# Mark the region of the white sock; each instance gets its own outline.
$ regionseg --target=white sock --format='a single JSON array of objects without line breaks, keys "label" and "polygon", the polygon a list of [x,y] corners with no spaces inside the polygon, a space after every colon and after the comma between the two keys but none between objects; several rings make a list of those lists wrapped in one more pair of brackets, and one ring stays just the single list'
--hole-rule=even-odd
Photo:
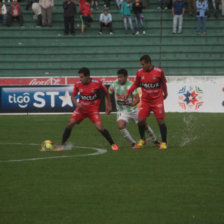
[{"label": "white sock", "polygon": [[154,143],[157,139],[154,132],[153,131],[149,125],[148,124],[147,129],[148,133],[151,141]]},{"label": "white sock", "polygon": [[136,141],[132,138],[130,134],[126,128],[122,129],[120,131],[124,138],[125,138],[130,142],[133,144],[136,144]]}]

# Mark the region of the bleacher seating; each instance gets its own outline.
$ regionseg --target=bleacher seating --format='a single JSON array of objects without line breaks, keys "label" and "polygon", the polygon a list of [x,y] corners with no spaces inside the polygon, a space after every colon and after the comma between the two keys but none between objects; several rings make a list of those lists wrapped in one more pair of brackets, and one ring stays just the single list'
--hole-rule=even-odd
[{"label": "bleacher seating", "polygon": [[75,20],[76,30],[76,34],[65,36],[64,33],[62,1],[55,0],[55,6],[53,12],[53,27],[36,27],[36,21],[33,20],[33,15],[31,10],[25,11],[26,2],[21,3],[24,15],[24,27],[20,27],[16,21],[11,27],[4,27],[0,25],[1,30],[0,35],[1,44],[0,51],[0,77],[39,76],[76,76],[79,68],[83,66],[89,67],[92,75],[107,76],[116,75],[116,71],[123,66],[128,69],[130,75],[135,75],[136,69],[140,67],[139,58],[144,54],[149,54],[153,60],[153,64],[163,68],[167,76],[178,75],[224,75],[224,20],[221,16],[217,21],[212,15],[207,22],[207,36],[196,35],[196,20],[186,13],[183,24],[183,34],[172,34],[172,17],[170,9],[166,10],[158,10],[156,4],[157,0],[151,0],[148,8],[144,10],[144,21],[147,33],[146,35],[140,35],[124,34],[123,23],[119,11],[112,2],[111,12],[113,17],[114,34],[111,37],[106,31],[102,35],[98,35],[98,23],[99,15],[103,8],[103,3],[100,1],[100,10],[93,12],[95,21],[92,24],[90,28],[87,28],[85,34],[81,34],[80,28],[76,28],[80,23],[78,14]]}]

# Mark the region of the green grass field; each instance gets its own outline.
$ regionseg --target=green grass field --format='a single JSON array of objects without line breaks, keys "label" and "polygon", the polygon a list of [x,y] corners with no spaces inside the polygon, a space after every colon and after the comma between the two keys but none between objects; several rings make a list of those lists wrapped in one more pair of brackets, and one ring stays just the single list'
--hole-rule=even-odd
[{"label": "green grass field", "polygon": [[[174,113],[168,113],[166,119],[168,130],[168,150],[159,150],[150,143],[142,149],[136,150],[132,149],[127,141],[121,137],[116,125],[116,116],[112,115],[108,117],[102,116],[104,127],[108,129],[120,148],[118,152],[111,151],[110,147],[106,141],[95,129],[94,125],[87,120],[73,130],[70,140],[76,147],[72,151],[56,152],[40,152],[40,145],[43,140],[49,139],[59,145],[61,137],[70,115],[52,116],[0,116],[0,224],[127,224],[224,224],[224,125],[224,114]],[[135,125],[131,122],[128,128],[137,141],[139,136]],[[153,116],[148,120],[156,133],[160,138],[158,127]],[[94,156],[90,155],[96,152],[92,147],[107,149],[106,153]]]}]

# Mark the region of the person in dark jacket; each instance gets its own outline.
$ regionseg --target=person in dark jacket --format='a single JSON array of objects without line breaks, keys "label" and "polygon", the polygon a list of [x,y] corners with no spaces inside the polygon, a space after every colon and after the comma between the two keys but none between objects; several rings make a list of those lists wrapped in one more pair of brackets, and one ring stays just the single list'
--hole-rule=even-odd
[{"label": "person in dark jacket", "polygon": [[63,5],[64,11],[64,32],[66,36],[69,32],[70,29],[71,34],[75,35],[74,24],[74,19],[76,12],[76,5],[70,0],[66,0]]},{"label": "person in dark jacket", "polygon": [[135,16],[136,26],[136,31],[137,29],[136,35],[138,35],[141,30],[143,34],[146,34],[145,28],[143,22],[144,17],[143,14],[143,6],[141,2],[139,1],[141,0],[135,0],[135,3],[133,5],[133,11]]}]

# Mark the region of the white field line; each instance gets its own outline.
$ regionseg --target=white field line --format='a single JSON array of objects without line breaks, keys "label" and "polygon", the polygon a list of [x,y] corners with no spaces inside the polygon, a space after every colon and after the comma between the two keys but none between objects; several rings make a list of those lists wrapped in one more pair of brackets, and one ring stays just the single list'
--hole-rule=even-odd
[{"label": "white field line", "polygon": [[[105,149],[93,147],[75,146],[74,146],[75,148],[88,149],[94,150],[96,152],[86,154],[68,155],[55,156],[41,157],[37,157],[24,159],[4,160],[0,160],[0,163],[20,162],[29,161],[45,160],[50,159],[60,159],[64,158],[81,157],[94,156],[102,154],[104,154],[108,151]],[[28,144],[20,143],[0,143],[2,145],[25,145],[36,146],[40,144],[32,143]]]}]

